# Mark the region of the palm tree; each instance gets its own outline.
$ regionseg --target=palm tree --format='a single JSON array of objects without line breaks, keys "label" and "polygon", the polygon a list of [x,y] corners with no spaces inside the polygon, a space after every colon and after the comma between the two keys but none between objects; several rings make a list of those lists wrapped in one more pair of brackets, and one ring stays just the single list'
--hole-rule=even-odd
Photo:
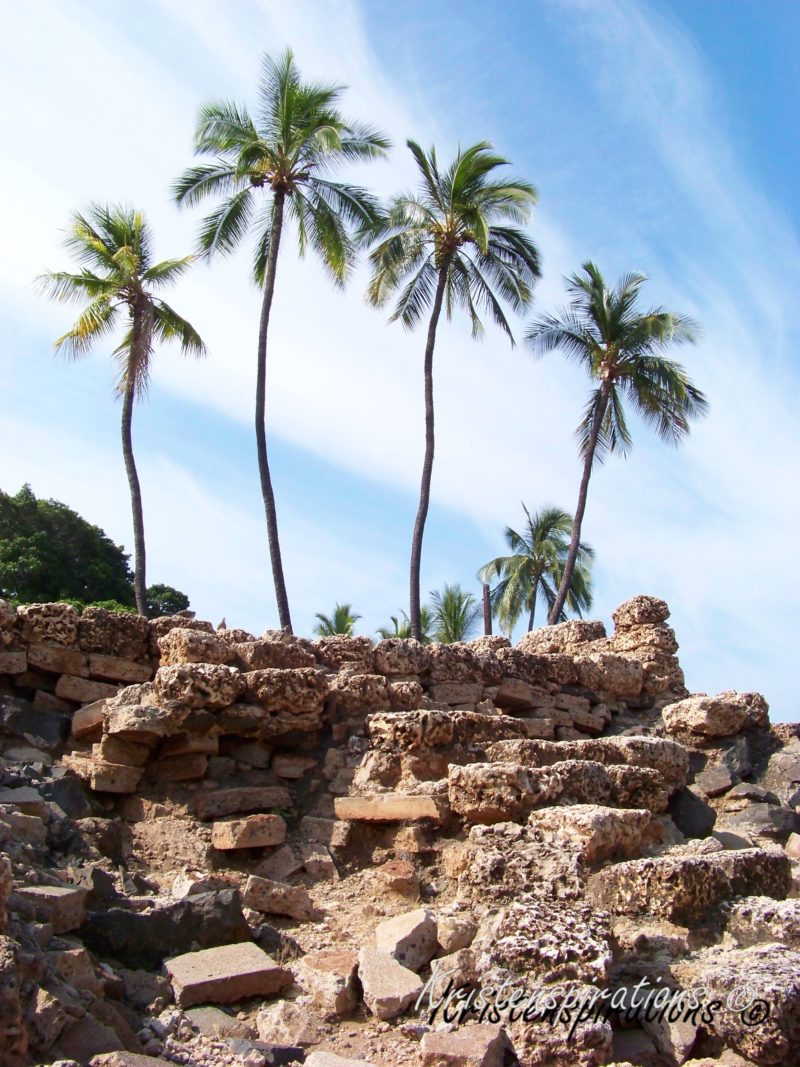
[{"label": "palm tree", "polygon": [[286,219],[294,224],[301,256],[311,244],[336,285],[343,285],[354,263],[355,246],[351,230],[373,227],[378,216],[377,202],[360,187],[330,180],[329,174],[342,164],[384,156],[390,143],[385,137],[367,125],[346,120],[336,106],[342,87],[303,82],[289,49],[276,60],[264,55],[255,122],[244,108],[228,101],[212,102],[201,108],[195,136],[195,154],[213,156],[213,161],[188,168],[173,187],[177,203],[191,206],[212,195],[222,198],[220,204],[205,218],[200,231],[200,250],[205,257],[233,252],[252,225],[256,236],[253,278],[263,291],[258,339],[255,420],[258,463],[267,527],[272,572],[281,627],[291,633],[291,618],[281,555],[276,507],[268,459],[266,432],[266,364],[268,331],[276,278],[277,261]]},{"label": "palm tree", "polygon": [[147,615],[145,538],[141,492],[132,445],[132,420],[134,403],[147,393],[154,344],[178,339],[183,355],[204,356],[206,348],[196,330],[154,292],[178,279],[192,263],[192,256],[153,263],[151,230],[143,214],[127,206],[92,204],[86,214],[74,213],[65,243],[81,267],[78,273],[46,272],[37,280],[43,292],[59,301],[85,304],[73,327],[55,342],[55,349],[74,359],[87,355],[95,342],[111,334],[119,324],[126,330],[112,354],[119,370],[115,394],[122,399],[122,448],[131,497],[135,552],[134,589],[137,610],[142,615]]},{"label": "palm tree", "polygon": [[433,605],[433,620],[435,628],[434,640],[440,643],[452,643],[465,640],[473,628],[482,607],[473,595],[461,589],[460,584],[449,585],[445,583],[441,592],[435,590],[430,594]]},{"label": "palm tree", "polygon": [[495,178],[494,173],[508,162],[494,153],[486,141],[459,151],[448,169],[440,171],[434,148],[426,153],[413,140],[408,142],[421,178],[419,192],[396,195],[377,235],[377,242],[370,256],[372,276],[367,295],[373,306],[381,307],[396,294],[398,299],[390,321],[400,320],[406,329],[413,329],[430,309],[424,360],[425,448],[418,509],[413,532],[410,568],[410,618],[413,636],[420,639],[420,572],[423,535],[429,504],[434,451],[433,357],[440,314],[444,308],[448,320],[457,306],[465,309],[471,321],[473,338],[484,333],[479,311],[486,311],[514,344],[502,302],[519,312],[529,305],[533,286],[540,273],[538,250],[526,234],[508,223],[524,223],[536,198],[534,187],[520,180]]},{"label": "palm tree", "polygon": [[352,605],[348,603],[342,604],[336,603],[331,616],[318,613],[314,616],[320,621],[314,629],[314,633],[322,637],[338,635],[352,636],[355,623],[361,618],[360,614],[353,613]]},{"label": "palm tree", "polygon": [[[403,610],[401,619],[396,616],[391,616],[392,628],[384,627],[378,628],[377,632],[382,639],[397,638],[408,639],[412,637],[410,618]],[[420,610],[421,628],[422,636],[420,640],[424,644],[430,644],[433,640],[431,633],[434,623],[433,614],[428,606],[422,605]]]},{"label": "palm tree", "polygon": [[[479,578],[483,582],[501,579],[492,591],[492,608],[504,631],[511,633],[523,611],[528,611],[528,631],[533,629],[537,601],[542,598],[549,608],[554,604],[568,551],[572,519],[566,511],[552,507],[543,509],[532,516],[523,502],[526,519],[525,532],[521,534],[506,526],[505,539],[512,554],[494,559],[480,569]],[[581,541],[575,568],[565,604],[579,616],[592,605],[591,572],[594,550]],[[566,619],[566,613],[562,611],[559,621]]]},{"label": "palm tree", "polygon": [[557,315],[547,315],[531,324],[524,339],[538,355],[560,348],[568,358],[581,364],[595,383],[577,431],[583,470],[569,547],[559,588],[548,618],[551,624],[560,619],[577,563],[590,477],[595,457],[601,462],[607,453],[626,455],[632,444],[623,403],[625,399],[664,442],[678,446],[689,432],[691,419],[704,415],[709,405],[703,393],[693,385],[681,365],[663,355],[673,343],[694,342],[697,325],[687,317],[657,307],[643,312],[637,306],[640,289],[647,278],[638,272],[625,275],[614,290],[609,288],[596,264],[587,261],[578,272],[566,278],[569,305]]}]

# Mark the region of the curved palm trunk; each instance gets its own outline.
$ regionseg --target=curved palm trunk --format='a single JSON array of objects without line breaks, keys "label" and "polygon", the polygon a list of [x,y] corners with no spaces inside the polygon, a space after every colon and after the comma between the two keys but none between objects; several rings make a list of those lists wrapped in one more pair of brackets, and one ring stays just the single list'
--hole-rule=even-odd
[{"label": "curved palm trunk", "polygon": [[589,484],[598,438],[607,407],[612,383],[610,378],[605,378],[601,386],[601,397],[595,414],[584,464],[577,505],[572,525],[571,539],[559,588],[550,612],[548,621],[550,625],[557,623],[562,612],[573,577],[580,544],[582,523],[585,513]]},{"label": "curved palm trunk", "polygon": [[123,399],[121,432],[124,462],[130,490],[133,522],[135,567],[134,572],[134,592],[137,610],[140,615],[147,615],[146,594],[146,556],[142,500],[139,480],[134,457],[132,441],[132,418],[135,395],[135,378],[129,371],[127,378]]},{"label": "curved palm trunk", "polygon": [[429,504],[435,441],[434,431],[433,358],[437,326],[441,311],[448,267],[446,262],[440,270],[427,336],[424,365],[425,421],[425,449],[418,510],[413,531],[410,570],[410,617],[412,636],[418,640],[422,639],[420,608],[420,580],[422,541]]},{"label": "curved palm trunk", "polygon": [[537,596],[538,596],[539,578],[535,577],[531,594],[531,603],[529,619],[528,631],[533,631]]},{"label": "curved palm trunk", "polygon": [[266,268],[258,341],[255,423],[258,463],[262,494],[266,518],[271,566],[281,629],[291,633],[292,629],[279,540],[276,506],[268,460],[266,433],[266,373],[267,335],[275,283],[276,267],[283,222],[284,192],[277,191],[274,198],[271,240]]}]

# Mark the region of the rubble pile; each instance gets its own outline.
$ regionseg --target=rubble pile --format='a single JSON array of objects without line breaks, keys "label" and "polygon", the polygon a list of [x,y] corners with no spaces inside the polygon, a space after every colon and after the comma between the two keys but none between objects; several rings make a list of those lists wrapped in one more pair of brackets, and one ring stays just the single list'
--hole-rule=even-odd
[{"label": "rubble pile", "polygon": [[[610,638],[600,622],[571,622],[530,632],[515,646],[497,636],[454,645],[339,637],[311,641],[270,631],[260,637],[178,616],[154,620],[62,605],[0,606],[0,1067],[72,1062],[100,1067],[293,1063],[322,1067],[456,1064],[495,1067],[800,1063],[800,740],[794,727],[770,726],[765,698],[753,693],[688,694],[664,601],[639,595],[617,609]],[[701,989],[708,1002],[692,1010],[643,1012],[635,995],[679,997]]]}]

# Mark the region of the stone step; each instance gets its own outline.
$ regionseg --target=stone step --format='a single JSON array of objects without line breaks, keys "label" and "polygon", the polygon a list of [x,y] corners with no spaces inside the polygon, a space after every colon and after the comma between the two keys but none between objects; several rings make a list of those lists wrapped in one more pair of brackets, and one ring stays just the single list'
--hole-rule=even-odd
[{"label": "stone step", "polygon": [[628,765],[657,770],[671,790],[685,786],[688,773],[688,752],[684,746],[670,739],[641,736],[615,736],[556,742],[541,740],[500,739],[486,749],[489,760],[501,762],[512,761],[535,767],[542,767],[566,760],[589,760],[609,766]]},{"label": "stone step", "polygon": [[668,796],[660,774],[651,768],[620,764],[606,766],[595,761],[571,759],[541,767],[532,767],[513,762],[474,763],[464,766],[450,766],[448,773],[448,792],[451,809],[469,822],[486,824],[508,820],[519,821],[536,808],[568,804],[593,804],[613,807],[645,809],[659,814],[667,808]]},{"label": "stone step", "polygon": [[428,820],[441,824],[449,811],[446,801],[441,797],[429,795],[417,795],[398,793],[384,793],[371,796],[339,797],[334,799],[334,810],[337,818],[354,822],[398,822]]},{"label": "stone step", "polygon": [[198,1004],[232,1003],[256,996],[268,996],[282,991],[293,983],[292,971],[282,968],[255,943],[245,942],[183,954],[166,961],[164,965],[171,980],[177,1005],[182,1008]]},{"label": "stone step", "polygon": [[587,897],[597,906],[616,914],[650,915],[684,925],[702,924],[714,916],[721,905],[735,897],[764,896],[779,900],[785,899],[791,887],[791,867],[789,859],[781,849],[747,849],[694,854],[676,849],[673,854],[622,862],[593,875],[588,882]]}]

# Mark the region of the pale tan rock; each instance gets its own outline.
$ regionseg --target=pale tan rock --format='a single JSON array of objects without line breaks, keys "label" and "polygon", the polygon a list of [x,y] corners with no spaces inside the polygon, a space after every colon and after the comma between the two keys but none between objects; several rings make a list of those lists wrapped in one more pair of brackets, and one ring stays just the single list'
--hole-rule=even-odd
[{"label": "pale tan rock", "polygon": [[613,858],[627,858],[637,855],[645,845],[657,840],[660,835],[654,826],[651,812],[643,809],[618,809],[596,805],[578,805],[548,808],[533,812],[528,818],[528,824],[534,832],[548,838],[571,842],[579,849],[589,865]]},{"label": "pale tan rock", "polygon": [[182,627],[175,627],[158,639],[161,666],[183,665],[196,663],[207,664],[224,664],[230,655],[230,649],[213,634]]},{"label": "pale tan rock", "polygon": [[298,856],[292,847],[285,845],[261,861],[254,870],[254,874],[262,878],[283,883],[292,875],[303,869],[303,862],[302,857]]},{"label": "pale tan rock", "polygon": [[7,600],[0,598],[0,648],[10,646],[15,638],[16,616],[16,609]]},{"label": "pale tan rock", "polygon": [[62,674],[56,685],[55,692],[57,697],[78,703],[87,704],[116,695],[117,686],[107,683],[95,681],[84,677],[79,677],[66,674]]},{"label": "pale tan rock", "polygon": [[300,845],[303,862],[303,867],[309,876],[315,879],[339,880],[338,869],[328,849],[324,844],[318,843],[309,844],[305,843]]},{"label": "pale tan rock", "polygon": [[85,652],[111,656],[141,663],[150,657],[150,631],[152,624],[145,618],[136,614],[110,612],[102,608],[88,607],[83,610],[78,621],[78,644],[81,650]]},{"label": "pale tan rock", "polygon": [[111,734],[106,734],[101,739],[99,743],[92,746],[92,755],[97,761],[134,767],[143,767],[147,762],[151,754],[151,750],[149,746],[126,740],[122,737]]},{"label": "pale tan rock", "polygon": [[244,642],[237,642],[232,650],[236,658],[237,665],[245,672],[266,669],[292,669],[316,666],[314,654],[299,641],[281,634],[279,640],[262,638]]},{"label": "pale tan rock", "polygon": [[333,850],[346,848],[349,842],[350,832],[350,827],[347,821],[309,816],[304,816],[300,824],[300,831],[304,840],[324,844]]},{"label": "pale tan rock", "polygon": [[443,955],[449,955],[470,947],[475,937],[477,930],[477,925],[473,919],[467,915],[454,914],[456,915],[439,915],[437,921],[437,939]]},{"label": "pale tan rock", "polygon": [[638,595],[624,602],[611,615],[616,629],[623,629],[635,625],[660,623],[667,620],[670,615],[669,607],[665,601],[656,597],[645,595]]},{"label": "pale tan rock", "polygon": [[13,879],[11,862],[8,856],[0,852],[0,934],[6,930],[7,923],[8,903],[12,888]]},{"label": "pale tan rock", "polygon": [[358,957],[355,952],[347,949],[327,949],[308,953],[299,960],[295,969],[297,981],[324,1013],[336,1015],[345,1015],[354,1010],[359,1000],[356,984]]},{"label": "pale tan rock", "polygon": [[312,758],[282,753],[277,753],[272,759],[271,768],[278,777],[293,780],[299,779],[316,766],[318,761]]},{"label": "pale tan rock", "polygon": [[154,748],[160,741],[180,731],[182,725],[192,711],[187,705],[175,701],[160,706],[132,704],[119,704],[112,702],[105,706],[104,730],[107,734],[118,736],[123,739]]},{"label": "pale tan rock", "polygon": [[8,830],[9,836],[16,840],[39,846],[46,845],[47,837],[47,827],[40,817],[10,810],[6,808],[0,808],[0,825]]},{"label": "pale tan rock", "polygon": [[800,900],[796,899],[778,901],[765,896],[739,898],[731,904],[728,915],[727,930],[736,940],[739,947],[747,947],[754,944],[769,942],[780,942],[796,951],[800,949]]},{"label": "pale tan rock", "polygon": [[60,886],[40,885],[38,886],[19,886],[14,891],[33,906],[34,913],[38,921],[51,924],[55,933],[59,934],[80,928],[85,919],[85,900],[88,890],[74,886]]},{"label": "pale tan rock", "polygon": [[567,622],[539,628],[525,634],[516,647],[523,652],[538,654],[559,653],[570,650],[583,644],[605,638],[606,634],[605,626],[601,621],[579,620],[572,620]]},{"label": "pale tan rock", "polygon": [[340,1056],[332,1052],[321,1050],[317,1050],[308,1055],[305,1060],[306,1067],[381,1067],[376,1061],[367,1061],[361,1058],[355,1059]]},{"label": "pale tan rock", "polygon": [[189,665],[160,667],[156,673],[154,681],[156,691],[163,700],[179,701],[191,708],[222,708],[234,703],[245,690],[245,677],[235,668],[219,664],[196,663]]},{"label": "pale tan rock", "polygon": [[712,738],[733,735],[745,729],[766,727],[769,723],[767,703],[759,693],[740,693],[733,691],[726,691],[714,697],[698,694],[668,705],[662,711],[665,727],[672,734],[702,738]]},{"label": "pale tan rock", "polygon": [[258,848],[282,844],[286,835],[286,824],[280,816],[268,814],[249,815],[241,819],[212,823],[212,846],[220,850],[232,850],[246,848]]},{"label": "pale tan rock", "polygon": [[154,673],[154,668],[148,663],[138,662],[120,657],[91,653],[89,657],[89,674],[93,677],[120,683],[142,683],[152,680]]},{"label": "pale tan rock", "polygon": [[25,645],[49,643],[73,648],[77,644],[78,628],[78,614],[75,608],[70,605],[59,603],[29,604],[19,605],[16,610],[16,627]]},{"label": "pale tan rock", "polygon": [[233,814],[268,811],[278,808],[286,810],[292,807],[291,796],[286,788],[281,786],[244,786],[210,791],[196,794],[193,800],[193,811],[199,819],[206,820]]},{"label": "pale tan rock", "polygon": [[419,877],[413,864],[407,860],[399,859],[392,859],[381,865],[377,870],[382,881],[388,889],[406,896],[418,896],[420,889]]},{"label": "pale tan rock", "polygon": [[309,1003],[310,997],[300,997],[297,1001],[282,1000],[270,1005],[265,1005],[258,1013],[256,1021],[260,1040],[270,1045],[307,1047],[319,1044],[325,1034],[322,1020],[315,1009],[313,1002]]},{"label": "pale tan rock", "polygon": [[2,651],[2,645],[0,645],[0,674],[5,674],[16,675],[24,673],[28,668],[27,656],[25,650],[9,651]]},{"label": "pale tan rock", "polygon": [[481,683],[463,681],[465,682],[441,682],[431,686],[429,692],[430,699],[438,703],[454,705],[473,705],[482,699],[484,687]]},{"label": "pale tan rock", "polygon": [[324,700],[329,688],[328,676],[323,671],[308,667],[291,669],[268,669],[251,671],[242,676],[245,680],[247,699],[269,711],[279,712],[286,711],[301,720],[304,713],[320,714]]},{"label": "pale tan rock", "polygon": [[96,994],[102,991],[102,986],[89,953],[85,948],[74,948],[47,952],[47,958],[51,966],[64,980],[77,989],[87,990]]},{"label": "pale tan rock", "polygon": [[173,782],[198,780],[205,776],[208,765],[208,756],[203,753],[188,753],[158,760],[152,763],[149,768],[149,776],[156,781]]},{"label": "pale tan rock", "polygon": [[337,671],[345,667],[367,673],[372,673],[373,666],[372,641],[366,636],[354,636],[337,635],[319,639],[311,643],[320,663],[330,670]]},{"label": "pale tan rock", "polygon": [[214,756],[218,754],[219,748],[219,741],[217,735],[209,734],[181,732],[164,740],[161,745],[158,756],[163,759],[180,756],[199,755]]},{"label": "pale tan rock", "polygon": [[448,794],[451,809],[471,823],[482,823],[486,824],[522,818],[536,801],[530,776],[524,767],[511,762],[482,764],[475,763],[464,766],[450,766],[448,773]]},{"label": "pale tan rock", "polygon": [[444,818],[447,808],[446,802],[441,798],[428,795],[412,795],[396,793],[388,793],[369,797],[335,797],[334,808],[338,818],[353,821],[395,822],[402,821],[430,820],[439,824]]},{"label": "pale tan rock", "polygon": [[246,942],[184,954],[165,961],[165,968],[172,982],[176,1003],[182,1008],[204,1003],[232,1003],[249,997],[273,995],[286,989],[292,982],[292,972],[281,967],[255,944]]},{"label": "pale tan rock", "polygon": [[430,654],[428,648],[414,639],[391,638],[377,642],[372,653],[376,672],[386,675],[419,675],[427,669],[430,663]]},{"label": "pale tan rock", "polygon": [[107,703],[104,699],[82,707],[75,711],[72,720],[72,736],[78,740],[89,739],[101,732],[105,718]]},{"label": "pale tan rock", "polygon": [[251,874],[248,878],[242,897],[244,904],[262,913],[288,916],[300,922],[308,921],[315,916],[316,910],[305,886],[291,886]]},{"label": "pale tan rock", "polygon": [[390,706],[389,690],[386,678],[379,674],[369,674],[343,669],[333,678],[330,685],[330,694],[334,698],[337,710],[347,714],[370,712],[386,709]]},{"label": "pale tan rock", "polygon": [[88,777],[90,788],[97,792],[124,794],[134,793],[138,787],[144,772],[144,768],[112,763],[94,759],[88,769]]},{"label": "pale tan rock", "polygon": [[438,948],[436,919],[432,912],[424,908],[420,908],[383,921],[375,929],[375,943],[378,950],[388,955],[412,971],[417,971],[432,959]]},{"label": "pale tan rock", "polygon": [[72,1020],[56,997],[40,986],[36,991],[32,1000],[29,1004],[26,1013],[25,1021],[34,1045],[45,1051],[50,1049],[67,1026]]},{"label": "pale tan rock", "polygon": [[73,675],[79,677],[88,677],[88,666],[87,657],[77,649],[56,645],[33,643],[28,646],[27,656],[29,667],[52,673]]},{"label": "pale tan rock", "polygon": [[800,860],[800,834],[794,832],[789,835],[785,845],[785,849],[790,858],[794,860]]},{"label": "pale tan rock", "polygon": [[364,1002],[371,1013],[381,1020],[389,1020],[401,1014],[416,1001],[423,989],[423,982],[414,972],[403,966],[387,954],[371,948],[365,947],[360,950],[358,972],[363,991]]},{"label": "pale tan rock", "polygon": [[458,1027],[455,1031],[447,1032],[432,1030],[423,1035],[421,1046],[422,1063],[428,1067],[503,1067],[506,1055],[511,1046],[503,1026],[486,1023],[476,1023]]}]

